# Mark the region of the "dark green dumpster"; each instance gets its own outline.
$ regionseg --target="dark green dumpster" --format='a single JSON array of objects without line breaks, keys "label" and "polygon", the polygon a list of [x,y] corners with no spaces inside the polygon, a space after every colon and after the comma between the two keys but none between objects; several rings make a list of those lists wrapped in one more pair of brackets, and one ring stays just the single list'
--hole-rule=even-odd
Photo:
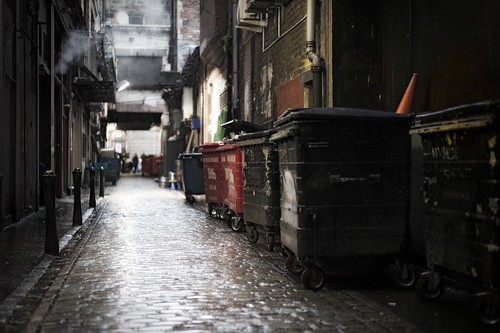
[{"label": "dark green dumpster", "polygon": [[481,102],[418,115],[411,132],[421,135],[422,140],[423,162],[423,188],[425,207],[425,240],[429,272],[423,273],[417,283],[417,292],[426,299],[434,299],[440,296],[444,289],[444,283],[472,292],[476,295],[476,310],[483,321],[488,324],[497,323],[500,319],[500,217],[499,212],[500,182],[500,167],[497,161],[500,151],[498,143],[500,131],[500,102]]},{"label": "dark green dumpster", "polygon": [[243,175],[244,179],[243,194],[243,214],[248,240],[252,243],[256,243],[259,239],[260,232],[265,236],[264,242],[267,246],[269,251],[273,251],[275,244],[279,243],[280,196],[279,166],[277,144],[270,142],[270,137],[276,130],[267,130],[239,136],[235,141],[236,145],[241,147],[243,158]]},{"label": "dark green dumpster", "polygon": [[380,111],[344,108],[289,109],[275,124],[277,131],[270,139],[278,144],[280,174],[281,178],[281,202],[280,237],[282,245],[287,253],[287,269],[295,267],[294,262],[298,261],[303,268],[302,281],[305,287],[318,290],[325,284],[325,273],[354,273],[383,268],[404,250],[409,214],[410,154],[410,141],[409,130],[413,117]]}]

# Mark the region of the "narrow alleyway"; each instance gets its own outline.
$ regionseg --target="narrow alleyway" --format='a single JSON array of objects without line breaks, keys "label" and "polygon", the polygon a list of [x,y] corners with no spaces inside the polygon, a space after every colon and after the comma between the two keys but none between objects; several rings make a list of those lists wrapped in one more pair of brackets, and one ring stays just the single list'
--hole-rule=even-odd
[{"label": "narrow alleyway", "polygon": [[183,192],[162,189],[150,178],[124,176],[106,199],[102,217],[82,239],[59,272],[28,325],[27,331],[57,332],[70,331],[154,331],[163,332],[177,330],[196,332],[216,331],[223,332],[290,332],[294,331],[351,332],[371,331],[384,332],[417,332],[416,327],[356,293],[325,289],[318,293],[304,289],[300,283],[291,279],[284,269],[284,260],[278,252],[270,253],[249,244],[243,234],[234,233],[222,222],[185,203]]}]

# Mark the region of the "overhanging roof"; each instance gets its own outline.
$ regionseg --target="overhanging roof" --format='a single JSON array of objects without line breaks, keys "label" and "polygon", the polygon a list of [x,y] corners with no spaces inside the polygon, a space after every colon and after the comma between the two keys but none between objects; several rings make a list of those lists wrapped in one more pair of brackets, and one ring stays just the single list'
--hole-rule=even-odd
[{"label": "overhanging roof", "polygon": [[150,128],[152,124],[159,124],[161,120],[162,113],[152,112],[119,112],[115,110],[109,110],[105,121],[109,123],[117,123],[117,128],[123,130],[146,130]]},{"label": "overhanging roof", "polygon": [[92,103],[103,103],[107,102],[111,103],[115,103],[115,94],[114,85],[113,81],[102,81],[86,80],[80,79],[76,82],[76,86],[79,94],[85,102]]}]

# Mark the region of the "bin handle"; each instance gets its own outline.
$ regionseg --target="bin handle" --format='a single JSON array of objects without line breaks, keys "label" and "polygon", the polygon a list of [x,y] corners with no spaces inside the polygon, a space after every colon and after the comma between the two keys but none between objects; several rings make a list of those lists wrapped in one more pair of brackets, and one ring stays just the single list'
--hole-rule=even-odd
[{"label": "bin handle", "polygon": [[371,174],[367,177],[343,177],[340,175],[330,175],[330,183],[332,184],[336,184],[354,182],[364,182],[368,181],[370,182],[377,181],[381,179],[381,175],[379,174]]},{"label": "bin handle", "polygon": [[308,144],[308,148],[328,148],[330,146],[330,142],[326,141],[322,141],[324,142],[309,142]]}]

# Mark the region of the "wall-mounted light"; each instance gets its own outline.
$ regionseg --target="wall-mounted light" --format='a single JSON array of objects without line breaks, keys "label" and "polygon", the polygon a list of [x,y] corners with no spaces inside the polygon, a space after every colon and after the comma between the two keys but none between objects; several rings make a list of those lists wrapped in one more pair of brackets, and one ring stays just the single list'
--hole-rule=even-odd
[{"label": "wall-mounted light", "polygon": [[124,80],[120,82],[115,86],[116,92],[119,92],[125,90],[128,86],[129,88],[130,84],[129,81],[125,80]]}]

